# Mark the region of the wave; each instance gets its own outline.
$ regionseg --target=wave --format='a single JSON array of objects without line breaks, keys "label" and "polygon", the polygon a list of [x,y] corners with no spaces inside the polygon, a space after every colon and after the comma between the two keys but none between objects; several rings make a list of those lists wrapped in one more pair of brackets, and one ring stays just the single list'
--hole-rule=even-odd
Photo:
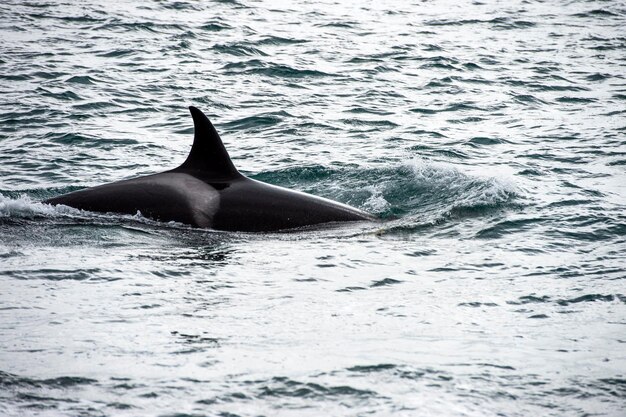
[{"label": "wave", "polygon": [[394,218],[430,215],[434,219],[440,219],[456,215],[461,216],[500,207],[513,202],[521,194],[517,187],[509,180],[493,177],[478,177],[466,174],[449,164],[421,159],[410,159],[391,166],[376,168],[349,167],[336,169],[319,166],[300,167],[256,174],[253,178],[289,188],[295,188],[336,200],[367,210],[382,218]]},{"label": "wave", "polygon": [[[121,221],[141,224],[151,226],[161,226],[166,225],[171,228],[189,229],[189,226],[174,222],[163,223],[144,217],[139,211],[134,215],[127,215],[111,213],[99,213],[86,211],[62,205],[54,206],[38,201],[39,196],[34,199],[32,195],[22,194],[12,196],[8,193],[0,192],[0,225],[9,224],[22,224],[28,221],[33,221],[51,219],[68,221],[79,223],[106,225],[116,225]],[[48,191],[35,190],[30,193],[42,195],[52,194]],[[70,192],[79,189],[78,187],[71,187],[60,192]]]},{"label": "wave", "polygon": [[26,218],[30,219],[40,217],[52,217],[65,215],[80,214],[80,210],[64,206],[53,206],[36,201],[34,201],[31,197],[24,195],[13,198],[8,197],[0,193],[0,219],[5,218]]}]

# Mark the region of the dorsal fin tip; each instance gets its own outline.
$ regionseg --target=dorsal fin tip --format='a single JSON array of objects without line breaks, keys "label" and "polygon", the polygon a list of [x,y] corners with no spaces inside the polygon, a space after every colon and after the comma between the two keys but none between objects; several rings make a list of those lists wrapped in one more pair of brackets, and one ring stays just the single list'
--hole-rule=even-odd
[{"label": "dorsal fin tip", "polygon": [[193,106],[189,106],[188,108],[193,118],[194,116],[194,119],[196,115],[204,115],[197,107]]},{"label": "dorsal fin tip", "polygon": [[194,123],[194,139],[192,148],[186,160],[179,168],[180,169],[198,172],[217,178],[229,177],[240,175],[236,168],[234,167],[218,133],[206,115],[200,110],[194,106],[189,106],[189,110],[192,116]]},{"label": "dorsal fin tip", "polygon": [[206,115],[200,110],[197,107],[193,106],[189,106],[189,110],[191,114],[192,118],[194,122],[194,126],[197,132],[198,127],[203,124],[207,124],[213,127],[210,121]]}]

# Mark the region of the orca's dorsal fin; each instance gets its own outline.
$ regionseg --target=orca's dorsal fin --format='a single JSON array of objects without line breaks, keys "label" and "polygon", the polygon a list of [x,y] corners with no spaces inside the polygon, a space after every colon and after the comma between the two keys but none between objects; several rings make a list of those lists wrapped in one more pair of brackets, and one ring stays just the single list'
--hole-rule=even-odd
[{"label": "orca's dorsal fin", "polygon": [[228,178],[241,175],[234,166],[226,150],[218,133],[205,114],[195,107],[191,106],[189,107],[194,123],[194,141],[190,152],[184,163],[175,170],[191,171],[204,177],[217,179]]}]

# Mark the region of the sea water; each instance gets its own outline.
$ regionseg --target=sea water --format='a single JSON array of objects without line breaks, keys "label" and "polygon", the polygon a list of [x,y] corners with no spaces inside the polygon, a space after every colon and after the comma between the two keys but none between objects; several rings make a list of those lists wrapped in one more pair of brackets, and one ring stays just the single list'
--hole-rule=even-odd
[{"label": "sea water", "polygon": [[[624,416],[626,400],[626,5],[619,1],[358,1],[334,2],[288,1],[4,1],[0,5],[0,415],[14,416]],[[216,125],[236,166],[251,178],[333,199],[375,214],[382,221],[287,233],[261,234],[227,233],[156,222],[143,217],[93,213],[41,204],[40,200],[86,187],[174,168],[186,158],[194,133],[188,105],[202,108]]]}]

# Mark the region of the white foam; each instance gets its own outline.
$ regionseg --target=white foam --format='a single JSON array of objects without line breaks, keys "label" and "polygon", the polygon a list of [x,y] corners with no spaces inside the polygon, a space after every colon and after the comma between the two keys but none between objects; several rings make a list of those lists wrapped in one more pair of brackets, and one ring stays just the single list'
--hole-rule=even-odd
[{"label": "white foam", "polygon": [[438,189],[447,194],[457,196],[451,208],[458,207],[469,207],[481,205],[492,206],[505,203],[515,196],[520,195],[520,190],[510,178],[467,174],[462,172],[455,166],[446,163],[429,161],[421,159],[412,159],[406,163],[414,174],[417,181],[422,182],[429,188]]},{"label": "white foam", "polygon": [[60,205],[58,206],[54,206],[33,200],[28,196],[20,196],[14,199],[5,196],[0,193],[0,217],[4,217],[29,218],[41,216],[48,217],[63,215],[80,214],[79,210],[69,207]]},{"label": "white foam", "polygon": [[10,198],[0,193],[0,218],[20,218],[25,219],[42,218],[66,218],[93,221],[99,223],[103,222],[107,223],[110,222],[129,221],[154,226],[161,226],[166,225],[171,228],[184,229],[190,229],[189,225],[173,221],[165,222],[161,222],[146,217],[139,211],[134,215],[111,213],[101,213],[82,210],[62,205],[52,205],[33,200],[30,196],[22,195],[16,198]]},{"label": "white foam", "polygon": [[379,184],[380,185],[373,185],[365,187],[365,190],[370,192],[371,196],[365,201],[364,206],[366,209],[375,212],[382,212],[386,210],[390,207],[390,203],[383,197],[384,186]]}]

